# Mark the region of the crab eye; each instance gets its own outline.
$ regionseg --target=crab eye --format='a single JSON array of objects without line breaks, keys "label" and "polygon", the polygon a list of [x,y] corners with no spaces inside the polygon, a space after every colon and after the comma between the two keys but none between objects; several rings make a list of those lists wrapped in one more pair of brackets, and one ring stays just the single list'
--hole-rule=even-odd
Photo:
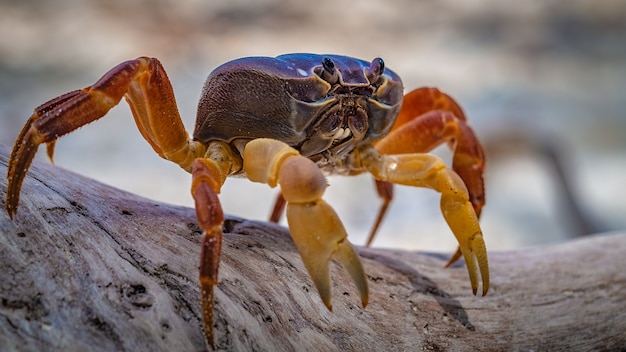
[{"label": "crab eye", "polygon": [[368,78],[370,79],[370,82],[375,83],[378,79],[384,72],[385,68],[385,66],[384,62],[382,58],[375,58],[372,62],[370,66],[368,74]]},{"label": "crab eye", "polygon": [[329,57],[324,57],[322,61],[322,64],[325,71],[332,75],[333,74],[335,69],[335,65],[331,58],[327,58]]},{"label": "crab eye", "polygon": [[375,58],[372,62],[372,69],[376,68],[376,71],[378,75],[382,75],[384,71],[385,67],[385,66],[384,62],[382,58]]},{"label": "crab eye", "polygon": [[316,71],[319,76],[328,83],[333,84],[337,82],[339,77],[338,73],[335,67],[333,60],[328,57],[324,57],[322,60],[322,67]]}]

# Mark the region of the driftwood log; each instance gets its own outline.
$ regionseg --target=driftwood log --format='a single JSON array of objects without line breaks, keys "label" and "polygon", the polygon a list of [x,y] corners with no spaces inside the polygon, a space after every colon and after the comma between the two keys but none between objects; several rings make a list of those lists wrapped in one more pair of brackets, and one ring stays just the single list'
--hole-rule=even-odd
[{"label": "driftwood log", "polygon": [[[328,351],[511,350],[626,350],[626,233],[595,236],[557,245],[507,252],[489,252],[493,286],[486,297],[473,297],[463,262],[444,270],[448,254],[439,254],[358,248],[370,281],[370,304],[364,310],[348,276],[339,265],[333,264],[334,312],[325,310],[284,227],[230,217],[226,222],[220,280],[216,294],[216,344],[218,349],[283,351],[308,350]],[[197,281],[200,233],[193,209],[164,204],[135,196],[42,162],[35,162],[24,184],[20,206],[14,220],[0,210],[0,350],[194,351],[206,349],[201,326],[199,292]],[[5,199],[8,148],[0,146],[0,198]]]}]

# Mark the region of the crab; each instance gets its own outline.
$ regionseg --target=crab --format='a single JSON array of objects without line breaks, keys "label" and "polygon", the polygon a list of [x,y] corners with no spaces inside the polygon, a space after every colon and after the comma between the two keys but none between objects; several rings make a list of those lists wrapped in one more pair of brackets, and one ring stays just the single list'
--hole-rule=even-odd
[{"label": "crab", "polygon": [[[402,80],[377,57],[371,62],[339,55],[289,54],[276,57],[247,57],[225,63],[210,73],[202,90],[192,139],[187,133],[180,117],[171,84],[161,63],[157,58],[140,57],[117,65],[91,86],[64,94],[37,107],[19,134],[10,157],[5,208],[11,218],[16,215],[22,183],[40,144],[45,143],[50,160],[58,138],[102,117],[125,97],[140,133],[158,155],[177,164],[192,175],[191,191],[199,224],[203,231],[200,254],[199,280],[205,338],[214,348],[214,288],[218,282],[224,215],[217,195],[228,176],[243,176],[252,181],[280,187],[280,196],[271,219],[279,217],[285,204],[288,226],[295,245],[323,303],[332,310],[329,263],[333,258],[342,264],[355,284],[365,308],[369,299],[367,278],[358,254],[347,238],[347,233],[334,209],[322,199],[327,183],[326,176],[331,174],[352,175],[368,172],[374,177],[383,202],[368,242],[372,240],[392,197],[392,184],[431,188],[441,193],[440,208],[459,245],[451,263],[463,256],[474,295],[482,278],[482,295],[489,290],[489,273],[487,253],[478,217],[484,202],[483,172],[484,160],[482,148],[458,104],[449,96],[434,88],[419,88],[403,96]],[[443,142],[453,148],[453,165],[451,170],[439,157],[426,153]]]}]

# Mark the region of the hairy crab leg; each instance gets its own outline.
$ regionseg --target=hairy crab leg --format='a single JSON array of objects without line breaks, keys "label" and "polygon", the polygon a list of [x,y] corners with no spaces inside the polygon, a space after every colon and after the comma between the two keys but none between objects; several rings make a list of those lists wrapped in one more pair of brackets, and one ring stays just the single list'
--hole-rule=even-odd
[{"label": "hairy crab leg", "polygon": [[368,148],[360,151],[358,162],[364,167],[377,179],[398,184],[420,187],[431,188],[441,193],[441,200],[440,204],[443,215],[456,238],[459,243],[460,250],[465,260],[473,292],[476,294],[478,287],[478,276],[482,277],[483,296],[487,293],[489,286],[489,272],[486,248],[477,216],[470,202],[467,189],[461,178],[453,171],[447,168],[444,162],[438,157],[428,154],[381,155],[372,148]]},{"label": "hairy crab leg", "polygon": [[368,304],[368,288],[366,275],[358,255],[348,240],[346,231],[335,211],[321,198],[327,186],[326,179],[315,163],[299,154],[296,150],[284,143],[273,139],[255,139],[247,144],[244,153],[244,169],[250,181],[266,183],[273,187],[280,185],[283,196],[287,203],[287,219],[293,240],[324,304],[332,311],[332,299],[329,264],[331,259],[336,259],[347,269],[360,294],[363,307]]}]

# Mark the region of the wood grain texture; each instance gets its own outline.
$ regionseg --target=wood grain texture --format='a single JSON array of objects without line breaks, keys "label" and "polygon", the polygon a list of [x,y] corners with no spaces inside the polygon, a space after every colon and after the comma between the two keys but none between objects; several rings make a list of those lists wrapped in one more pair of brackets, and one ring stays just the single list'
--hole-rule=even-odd
[{"label": "wood grain texture", "polygon": [[[229,217],[226,223],[219,285],[216,294],[216,344],[218,349],[283,351],[320,350],[364,351],[531,350],[626,350],[626,233],[593,236],[562,244],[508,252],[489,252],[493,286],[486,297],[473,297],[463,262],[443,270],[448,255],[359,248],[370,283],[370,304],[364,310],[347,274],[337,263],[331,266],[334,285],[334,312],[327,311],[318,297],[285,228],[272,224]],[[202,334],[197,280],[200,234],[193,209],[155,202],[110,187],[43,162],[35,162],[24,184],[20,206],[14,220],[0,210],[0,350],[196,351],[206,349]],[[1,146],[0,157],[0,198],[5,202],[8,147]]]}]

